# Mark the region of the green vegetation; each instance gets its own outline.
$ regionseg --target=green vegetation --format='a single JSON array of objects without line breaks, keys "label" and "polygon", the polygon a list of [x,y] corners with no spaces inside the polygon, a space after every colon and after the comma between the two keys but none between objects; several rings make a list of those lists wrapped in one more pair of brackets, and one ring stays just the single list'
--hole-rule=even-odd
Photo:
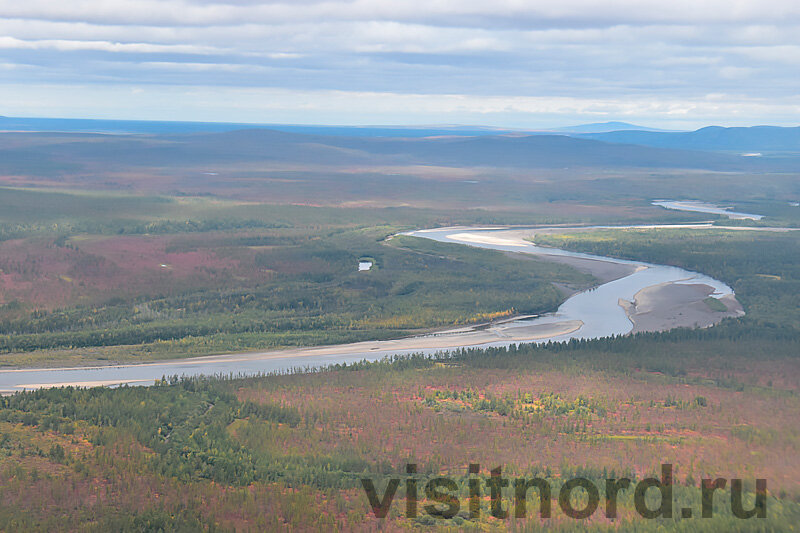
[{"label": "green vegetation", "polygon": [[727,306],[717,298],[709,297],[704,300],[704,302],[712,311],[721,312],[727,312]]},{"label": "green vegetation", "polygon": [[[0,269],[5,276],[0,313],[0,353],[0,364],[61,364],[80,353],[80,362],[102,359],[137,360],[288,346],[326,344],[401,337],[423,329],[471,323],[514,314],[539,313],[555,309],[565,296],[551,282],[586,288],[593,279],[562,265],[516,258],[495,252],[401,236],[386,238],[413,225],[433,223],[429,215],[412,210],[357,210],[249,205],[194,199],[11,191],[0,196],[8,204],[24,205],[41,196],[51,208],[48,221],[27,226],[17,238],[0,242]],[[368,257],[377,267],[367,272],[357,272],[358,259]],[[11,210],[4,217],[24,219],[23,210]],[[139,211],[141,220],[117,218]],[[92,221],[81,219],[80,212],[92,212]],[[105,210],[95,210],[92,205],[109,203]]]}]

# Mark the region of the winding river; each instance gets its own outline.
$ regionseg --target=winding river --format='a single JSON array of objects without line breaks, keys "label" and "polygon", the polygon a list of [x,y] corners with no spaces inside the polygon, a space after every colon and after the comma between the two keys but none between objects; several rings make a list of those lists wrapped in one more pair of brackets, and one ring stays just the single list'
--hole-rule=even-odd
[{"label": "winding river", "polygon": [[[406,339],[357,343],[344,345],[279,350],[267,352],[213,356],[135,364],[70,368],[13,369],[0,371],[0,392],[7,393],[20,390],[71,384],[83,386],[130,384],[146,385],[165,375],[246,375],[325,366],[336,363],[350,363],[363,360],[378,360],[388,355],[445,350],[468,346],[500,346],[520,342],[541,342],[596,338],[629,333],[635,328],[624,306],[639,300],[637,295],[648,289],[683,285],[706,288],[700,299],[710,296],[735,302],[732,289],[725,284],[708,276],[674,267],[622,260],[537,246],[523,238],[528,235],[541,232],[576,231],[574,227],[496,228],[454,227],[411,232],[406,235],[506,252],[531,254],[540,259],[561,262],[607,279],[600,286],[571,295],[554,313],[488,325],[479,328],[469,327]],[[707,227],[707,225],[684,225],[671,227]],[[624,226],[646,228],[663,226]],[[593,226],[582,230],[609,227]]]},{"label": "winding river", "polygon": [[[455,242],[502,251],[532,254],[544,259],[570,259],[564,263],[574,267],[590,262],[609,263],[630,268],[630,273],[589,290],[577,293],[566,300],[558,309],[556,313],[517,322],[517,326],[568,321],[579,321],[584,324],[576,331],[543,339],[557,341],[575,339],[590,339],[630,333],[634,327],[620,301],[633,301],[636,294],[646,288],[671,283],[704,285],[712,288],[711,296],[717,298],[733,294],[733,290],[722,282],[708,276],[676,267],[624,260],[539,246],[518,237],[526,232],[541,231],[541,228],[498,229],[477,231],[471,228],[466,231],[458,231],[449,228],[441,230],[424,230],[408,234],[428,238],[441,242]],[[585,229],[607,229],[607,226],[593,226]]]}]

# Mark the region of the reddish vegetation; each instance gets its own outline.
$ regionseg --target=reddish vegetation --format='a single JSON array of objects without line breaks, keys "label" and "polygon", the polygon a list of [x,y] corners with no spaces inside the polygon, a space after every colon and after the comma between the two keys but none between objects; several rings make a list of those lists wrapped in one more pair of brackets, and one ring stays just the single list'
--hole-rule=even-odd
[{"label": "reddish vegetation", "polygon": [[[673,463],[676,484],[695,483],[702,477],[768,478],[770,493],[800,499],[798,445],[800,369],[789,360],[767,366],[737,354],[718,360],[707,360],[686,369],[695,378],[677,378],[657,373],[596,371],[579,364],[554,369],[553,361],[530,360],[521,366],[508,369],[450,366],[398,369],[378,368],[238,380],[218,384],[234,391],[241,400],[295,407],[301,419],[297,424],[275,422],[256,416],[236,419],[227,426],[227,433],[256,457],[267,457],[277,465],[322,461],[360,461],[372,465],[387,465],[386,473],[401,472],[406,463],[418,463],[421,472],[464,478],[468,463],[480,463],[483,473],[500,465],[507,477],[529,476],[548,471],[556,478],[568,468],[585,467],[641,477],[657,471],[663,462]],[[404,497],[397,495],[387,521],[375,520],[361,488],[322,488],[308,483],[289,487],[278,481],[258,481],[244,487],[229,486],[193,476],[182,480],[153,470],[153,451],[141,445],[125,428],[104,428],[105,439],[97,439],[98,429],[83,421],[74,423],[74,435],[0,421],[0,433],[6,436],[5,455],[0,458],[0,482],[5,488],[3,506],[38,517],[43,528],[86,523],[111,515],[159,510],[174,516],[183,511],[226,530],[249,531],[296,530],[403,531],[416,525],[403,517]],[[523,530],[524,524],[540,524],[536,514],[526,523],[496,520],[483,513],[480,525]],[[516,412],[479,408],[480,400],[509,400]],[[546,525],[574,524],[557,511]],[[720,383],[722,376],[750,376],[746,386],[741,382]],[[766,385],[776,373],[783,373],[786,388]],[[47,452],[56,444],[64,448],[64,460],[55,459]],[[619,510],[622,519],[637,518],[629,505]],[[560,409],[517,409],[549,402]],[[590,523],[608,524],[602,512],[594,513]],[[621,520],[610,525],[625,532],[627,523]],[[589,410],[574,408],[578,398]]]},{"label": "reddish vegetation", "polygon": [[[0,482],[3,486],[3,506],[26,510],[40,517],[42,526],[52,521],[51,530],[64,530],[69,524],[85,526],[104,516],[112,515],[116,512],[139,513],[154,509],[166,509],[174,515],[187,509],[207,523],[214,522],[224,530],[249,531],[278,530],[290,523],[301,524],[319,531],[341,527],[348,515],[346,508],[358,507],[351,502],[361,495],[356,490],[326,493],[305,488],[298,491],[276,484],[255,484],[241,489],[204,481],[186,482],[152,473],[146,465],[153,452],[123,436],[110,446],[94,447],[85,438],[80,430],[72,436],[26,430],[21,424],[0,423],[0,430],[15,441],[15,458],[11,460],[0,461]],[[64,448],[69,464],[60,463],[42,456],[40,452],[56,444]]]},{"label": "reddish vegetation", "polygon": [[216,271],[237,270],[240,266],[240,262],[233,259],[221,257],[211,250],[206,249],[197,251],[171,252],[165,251],[173,237],[151,236],[125,236],[90,240],[80,244],[80,250],[93,255],[101,257],[125,271],[126,277],[140,277],[154,273],[167,274],[178,280],[203,273],[213,275]]},{"label": "reddish vegetation", "polygon": [[[591,373],[570,376],[558,371],[478,370],[460,368],[414,371],[415,376],[400,375],[386,381],[365,386],[363,373],[349,372],[295,378],[242,388],[237,393],[242,400],[285,403],[316,415],[319,422],[313,432],[283,428],[258,445],[305,454],[352,453],[393,464],[408,459],[446,471],[462,472],[468,463],[477,462],[488,468],[499,465],[519,472],[547,465],[556,472],[560,464],[585,465],[641,475],[658,471],[660,463],[673,462],[677,479],[682,482],[689,476],[767,477],[773,490],[798,491],[797,480],[800,475],[800,457],[790,451],[798,446],[796,429],[800,414],[800,405],[793,396],[782,393],[744,393],[711,385],[687,384],[642,374],[635,378]],[[534,398],[553,393],[570,402],[581,396],[603,407],[607,412],[581,417],[571,414],[544,414],[540,417],[510,416],[467,408],[462,400],[442,400],[437,411],[423,400],[438,391],[470,391],[481,397],[513,398],[528,393]],[[800,378],[797,368],[784,368],[794,388]],[[697,405],[697,397],[705,398],[706,406]]]},{"label": "reddish vegetation", "polygon": [[152,295],[173,294],[183,289],[223,287],[236,277],[238,284],[265,280],[269,274],[255,267],[252,260],[253,253],[246,249],[236,257],[229,257],[209,248],[180,251],[169,250],[175,236],[113,236],[70,241],[66,246],[58,246],[50,239],[11,240],[0,243],[0,303],[6,303],[15,300],[41,308],[51,308],[73,303],[90,303],[105,300],[111,297],[135,294]]}]

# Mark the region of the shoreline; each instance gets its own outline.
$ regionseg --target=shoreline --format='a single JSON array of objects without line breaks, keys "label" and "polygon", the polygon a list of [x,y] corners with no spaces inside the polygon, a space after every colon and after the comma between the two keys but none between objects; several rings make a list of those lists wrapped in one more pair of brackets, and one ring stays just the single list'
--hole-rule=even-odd
[{"label": "shoreline", "polygon": [[596,258],[584,258],[550,253],[545,249],[533,251],[525,248],[531,245],[537,246],[533,240],[537,233],[547,234],[561,232],[565,230],[586,229],[581,227],[575,228],[558,228],[549,227],[540,229],[536,228],[523,229],[505,228],[496,229],[493,235],[473,235],[465,233],[457,233],[447,236],[452,240],[463,243],[508,246],[514,248],[506,253],[520,253],[526,256],[546,261],[564,264],[581,272],[590,274],[602,284],[625,277],[635,272],[639,267],[622,263],[616,260]]},{"label": "shoreline", "polygon": [[[78,370],[84,371],[131,367],[144,368],[149,367],[194,365],[221,362],[227,363],[274,359],[330,356],[354,354],[354,355],[389,352],[412,352],[450,350],[465,347],[475,347],[500,342],[529,342],[569,334],[583,327],[583,322],[574,320],[524,326],[514,326],[512,321],[492,326],[487,329],[387,340],[280,350],[208,356],[133,364],[54,368],[47,369],[37,368],[22,368],[5,370],[0,373],[66,372]],[[151,383],[153,379],[107,379],[105,380],[81,380],[46,383],[20,383],[12,389],[0,389],[0,394],[12,393],[18,390],[71,386],[82,387],[104,386],[139,383]]]}]

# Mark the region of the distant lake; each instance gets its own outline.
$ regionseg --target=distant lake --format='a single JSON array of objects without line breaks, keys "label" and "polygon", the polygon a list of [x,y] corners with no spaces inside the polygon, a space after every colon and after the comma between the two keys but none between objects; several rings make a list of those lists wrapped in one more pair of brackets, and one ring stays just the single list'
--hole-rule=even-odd
[{"label": "distant lake", "polygon": [[741,219],[759,220],[763,218],[763,215],[737,212],[731,210],[731,208],[722,207],[706,202],[690,200],[677,201],[671,200],[654,200],[651,205],[659,206],[670,209],[694,212],[699,212],[726,216],[732,219]]}]

